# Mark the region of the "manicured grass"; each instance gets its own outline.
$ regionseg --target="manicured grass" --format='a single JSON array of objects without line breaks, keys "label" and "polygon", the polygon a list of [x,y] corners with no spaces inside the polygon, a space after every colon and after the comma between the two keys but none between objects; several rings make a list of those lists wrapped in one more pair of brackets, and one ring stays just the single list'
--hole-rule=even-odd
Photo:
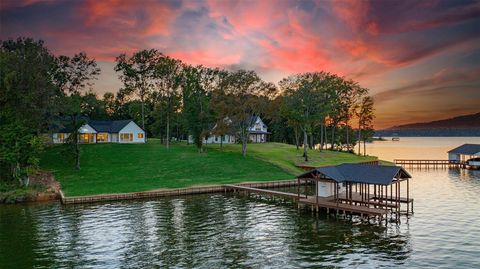
[{"label": "manicured grass", "polygon": [[60,145],[49,147],[40,159],[42,168],[53,172],[56,178],[61,184],[65,196],[73,196],[144,191],[158,189],[178,188],[202,185],[209,185],[257,181],[266,181],[288,179],[292,179],[303,171],[294,165],[321,166],[376,160],[376,157],[364,157],[342,152],[309,150],[310,162],[304,163],[302,156],[302,149],[296,150],[295,146],[279,143],[249,144],[247,148],[247,157],[243,158],[241,154],[241,145],[224,145],[224,152],[220,151],[219,145],[207,145],[208,152],[199,154],[193,145],[175,144],[168,150],[157,140],[151,138],[147,144],[103,144],[81,145],[81,171],[73,170],[73,160],[65,158],[63,152],[66,146]]},{"label": "manicured grass", "polygon": [[[296,149],[294,145],[279,143],[264,143],[260,144],[247,144],[247,155],[269,162],[280,167],[287,172],[296,175],[303,171],[295,166],[300,165],[316,167],[341,164],[342,163],[355,163],[376,160],[378,158],[371,156],[360,156],[349,153],[325,150],[321,152],[317,150],[308,150],[309,162],[304,162],[303,153],[303,148]],[[241,145],[237,144],[224,145],[224,152],[241,152]],[[219,150],[220,146],[216,144],[211,144],[207,146],[211,149]]]},{"label": "manicured grass", "polygon": [[271,163],[259,160],[251,156],[243,158],[239,152],[221,152],[217,150],[211,150],[207,153],[199,154],[193,145],[175,144],[168,150],[158,140],[150,139],[147,144],[94,144],[81,146],[81,171],[73,170],[73,160],[65,158],[63,152],[65,146],[59,145],[48,148],[41,158],[41,164],[42,168],[53,172],[56,178],[61,184],[65,196],[73,196],[143,191],[164,188],[176,188],[193,186],[244,182],[251,181],[268,181],[294,178],[294,174],[290,173]]}]

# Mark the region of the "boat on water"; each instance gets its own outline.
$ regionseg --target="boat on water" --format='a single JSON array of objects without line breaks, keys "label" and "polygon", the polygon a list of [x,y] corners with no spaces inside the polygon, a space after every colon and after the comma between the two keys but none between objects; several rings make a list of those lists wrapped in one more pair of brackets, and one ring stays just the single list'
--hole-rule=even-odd
[{"label": "boat on water", "polygon": [[392,137],[392,141],[400,141],[400,139],[398,135],[398,133],[393,133]]},{"label": "boat on water", "polygon": [[480,169],[480,157],[475,157],[477,158],[472,158],[467,160],[466,164],[468,165],[470,169]]}]

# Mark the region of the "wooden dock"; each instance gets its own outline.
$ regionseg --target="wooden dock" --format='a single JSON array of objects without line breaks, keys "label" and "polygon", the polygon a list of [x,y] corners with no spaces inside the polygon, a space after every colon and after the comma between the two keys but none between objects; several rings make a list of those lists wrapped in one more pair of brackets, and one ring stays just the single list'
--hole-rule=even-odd
[{"label": "wooden dock", "polygon": [[386,209],[374,208],[370,208],[365,206],[342,203],[337,203],[333,200],[331,200],[327,197],[328,198],[323,198],[312,196],[307,197],[298,199],[299,204],[304,204],[312,206],[312,208],[323,208],[328,211],[333,210],[340,211],[345,213],[349,212],[350,214],[354,214],[372,216],[382,216],[388,214],[390,211]]},{"label": "wooden dock", "polygon": [[465,163],[463,162],[447,160],[429,160],[407,159],[395,159],[394,162],[395,164],[403,166],[416,167],[421,167],[448,168],[455,168],[464,167]]},{"label": "wooden dock", "polygon": [[[146,199],[171,196],[180,196],[197,194],[216,193],[220,193],[225,191],[225,186],[221,185],[214,185],[212,186],[204,186],[173,189],[163,189],[150,191],[125,193],[93,195],[87,196],[80,196],[66,197],[61,190],[60,193],[60,199],[63,204],[75,204],[90,203],[110,201],[141,199]],[[258,182],[241,183],[236,186],[256,188],[273,188],[297,186],[297,180],[280,180],[282,181]]]},{"label": "wooden dock", "polygon": [[277,191],[273,190],[256,188],[246,186],[236,185],[224,185],[225,191],[233,191],[237,192],[241,191],[247,193],[251,193],[262,194],[271,196],[275,196],[279,197],[297,199],[298,195],[294,193],[290,193]]},{"label": "wooden dock", "polygon": [[[239,193],[264,195],[272,197],[290,198],[297,202],[300,205],[306,205],[311,206],[312,210],[325,209],[328,213],[331,211],[338,213],[342,212],[344,214],[348,213],[352,215],[371,216],[382,218],[397,208],[396,203],[390,203],[396,201],[390,197],[384,196],[371,196],[368,200],[362,199],[361,193],[352,193],[352,200],[345,200],[341,199],[337,202],[333,196],[327,197],[305,196],[306,195],[299,196],[298,194],[278,191],[274,190],[256,188],[252,187],[236,185],[224,185],[225,191],[229,191]],[[402,203],[413,203],[413,199],[409,199],[402,197],[398,200]]]}]

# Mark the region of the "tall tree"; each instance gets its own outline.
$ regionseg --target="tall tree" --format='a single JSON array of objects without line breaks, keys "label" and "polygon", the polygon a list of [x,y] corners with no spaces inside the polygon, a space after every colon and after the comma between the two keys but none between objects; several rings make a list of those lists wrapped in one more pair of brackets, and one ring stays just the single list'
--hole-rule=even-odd
[{"label": "tall tree", "polygon": [[171,121],[174,113],[180,108],[180,87],[182,80],[182,62],[167,56],[159,57],[155,67],[153,75],[155,87],[158,92],[157,96],[161,104],[159,107],[164,112],[166,123],[166,148],[169,149],[170,137]]},{"label": "tall tree", "polygon": [[279,84],[284,94],[284,105],[282,110],[292,126],[293,127],[299,126],[303,134],[303,145],[304,151],[303,156],[306,162],[308,161],[308,137],[312,135],[313,128],[323,121],[327,112],[328,108],[326,104],[329,97],[327,83],[329,78],[329,74],[321,72],[322,73],[308,73],[293,75],[281,81]]},{"label": "tall tree", "polygon": [[64,94],[65,95],[60,105],[63,107],[63,113],[67,121],[66,126],[72,131],[67,141],[72,149],[75,161],[75,167],[78,171],[80,168],[80,155],[79,138],[80,134],[78,129],[83,125],[84,121],[81,113],[86,114],[85,103],[86,97],[81,95],[83,94],[87,95],[86,90],[91,88],[93,84],[93,80],[95,80],[101,71],[94,59],[90,59],[84,52],[80,52],[71,58],[67,56],[60,56],[58,59],[58,67],[56,79],[57,84]]},{"label": "tall tree", "polygon": [[364,155],[366,155],[366,149],[365,142],[367,139],[367,135],[372,133],[368,131],[373,129],[374,111],[373,107],[374,103],[373,98],[369,96],[364,96],[359,105],[356,115],[358,119],[358,135],[357,139],[358,143],[358,153],[360,156],[360,147],[362,139],[362,133],[364,133],[363,142],[364,140]]},{"label": "tall tree", "polygon": [[48,129],[55,110],[55,101],[60,93],[53,79],[56,72],[55,58],[44,45],[43,41],[36,41],[30,38],[20,38],[16,40],[0,41],[0,153],[0,179],[16,179],[23,183],[28,183],[28,177],[37,167],[41,146],[38,135]]},{"label": "tall tree", "polygon": [[274,96],[276,92],[276,88],[273,84],[262,81],[258,75],[253,71],[240,70],[235,72],[231,72],[225,76],[225,78],[222,82],[222,87],[224,87],[226,92],[226,97],[228,98],[231,110],[229,114],[232,121],[238,128],[238,135],[242,144],[242,154],[245,158],[247,151],[247,145],[250,134],[249,128],[251,127],[253,117],[262,113],[265,108],[265,100]]},{"label": "tall tree", "polygon": [[215,135],[220,136],[220,149],[223,150],[223,142],[224,138],[227,134],[232,135],[235,133],[233,124],[230,118],[230,109],[231,105],[229,103],[230,100],[224,88],[220,85],[226,77],[228,73],[223,71],[217,70],[218,80],[218,86],[213,89],[210,104],[213,113],[215,118],[215,125],[212,130],[212,133]]},{"label": "tall tree", "polygon": [[208,133],[209,133],[208,126],[213,120],[213,115],[210,106],[210,102],[212,87],[217,79],[216,70],[211,69],[200,66],[184,66],[182,74],[183,74],[182,82],[183,112],[185,118],[185,122],[188,130],[193,139],[194,143],[197,147],[199,152],[204,152],[203,140]]},{"label": "tall tree", "polygon": [[142,127],[145,131],[145,99],[151,91],[153,87],[153,76],[158,59],[164,56],[156,50],[152,49],[150,50],[144,50],[136,52],[129,58],[127,58],[126,54],[122,54],[116,58],[116,65],[114,69],[116,72],[120,72],[119,78],[124,84],[126,91],[124,91],[125,94],[135,92],[140,99],[141,103],[141,109]]}]

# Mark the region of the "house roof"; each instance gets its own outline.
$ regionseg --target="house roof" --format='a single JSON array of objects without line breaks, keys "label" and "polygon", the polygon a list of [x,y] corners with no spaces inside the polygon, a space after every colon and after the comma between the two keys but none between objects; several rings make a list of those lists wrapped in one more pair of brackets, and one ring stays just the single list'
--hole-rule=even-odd
[{"label": "house roof", "polygon": [[390,185],[394,179],[398,176],[401,178],[412,178],[402,167],[396,166],[377,165],[355,164],[342,164],[336,166],[322,167],[309,171],[297,177],[300,178],[315,178],[315,176],[322,176],[340,183],[345,182],[364,183],[382,185]]},{"label": "house roof", "polygon": [[98,132],[118,133],[121,130],[128,124],[134,120],[123,120],[103,121],[98,121],[92,120],[87,122],[88,124]]},{"label": "house roof", "polygon": [[472,155],[476,154],[480,152],[480,144],[466,144],[462,145],[447,152],[450,153],[467,155]]},{"label": "house roof", "polygon": [[[98,132],[118,133],[120,131],[127,125],[134,120],[112,120],[108,121],[90,120],[85,117],[80,118],[87,124]],[[64,133],[70,133],[72,130],[68,123],[68,119],[66,117],[56,125],[50,128],[53,132]]]}]

